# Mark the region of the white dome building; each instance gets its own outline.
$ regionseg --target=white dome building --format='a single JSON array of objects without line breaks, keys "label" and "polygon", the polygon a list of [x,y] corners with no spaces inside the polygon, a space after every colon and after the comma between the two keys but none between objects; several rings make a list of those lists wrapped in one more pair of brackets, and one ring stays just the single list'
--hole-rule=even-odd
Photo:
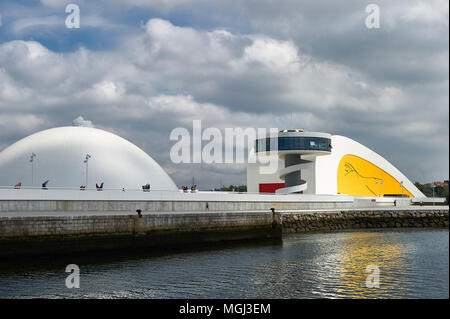
[{"label": "white dome building", "polygon": [[[43,182],[49,180],[47,187],[64,188],[78,188],[86,183],[86,165],[85,161],[87,153],[91,156],[88,161],[88,188],[95,188],[96,184],[104,183],[104,189],[141,189],[142,185],[149,183],[152,190],[177,190],[177,186],[168,175],[149,155],[132,143],[114,134],[99,129],[77,126],[71,127],[62,127],[45,130],[31,135],[22,139],[0,152],[0,187],[4,186],[11,187],[20,182],[23,187],[40,187]],[[32,162],[30,161],[32,153],[36,154]]]}]

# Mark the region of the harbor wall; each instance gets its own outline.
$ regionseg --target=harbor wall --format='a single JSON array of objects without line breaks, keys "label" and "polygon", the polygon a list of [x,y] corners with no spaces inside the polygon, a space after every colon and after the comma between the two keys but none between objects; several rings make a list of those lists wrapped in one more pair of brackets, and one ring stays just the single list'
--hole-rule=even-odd
[{"label": "harbor wall", "polygon": [[196,201],[192,200],[186,201],[143,200],[139,201],[135,200],[0,200],[0,212],[134,212],[138,209],[148,212],[188,212],[211,211],[252,211],[269,210],[274,207],[277,210],[323,209],[328,209],[349,208],[353,207],[353,201],[321,202],[309,202],[305,201],[299,202],[249,201]]},{"label": "harbor wall", "polygon": [[66,216],[64,214],[41,216],[6,216],[0,217],[0,257],[27,256],[46,254],[68,253],[117,249],[129,249],[159,247],[181,247],[191,244],[213,243],[218,242],[233,241],[281,239],[281,219],[279,214],[268,211],[263,212],[238,212],[162,213],[122,214],[105,214],[101,215],[83,214],[70,214]]},{"label": "harbor wall", "polygon": [[286,212],[282,213],[283,233],[300,233],[316,231],[327,231],[349,229],[382,228],[423,227],[449,227],[449,212],[448,207],[437,208],[431,209],[427,209],[419,208],[415,209],[379,210],[354,210],[331,212],[314,212],[310,211],[306,212]]}]

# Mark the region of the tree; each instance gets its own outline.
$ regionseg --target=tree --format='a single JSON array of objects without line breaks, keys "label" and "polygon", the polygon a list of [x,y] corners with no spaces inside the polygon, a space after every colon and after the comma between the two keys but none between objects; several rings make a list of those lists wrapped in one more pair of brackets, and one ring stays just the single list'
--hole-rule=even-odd
[{"label": "tree", "polygon": [[237,185],[229,185],[229,187],[227,187],[225,186],[218,190],[221,190],[219,191],[236,192],[247,192],[247,186],[245,185],[235,186]]},{"label": "tree", "polygon": [[[448,185],[443,185],[445,186],[435,186],[434,189],[434,197],[444,197],[446,198],[446,202],[449,203],[449,189]],[[422,184],[418,182],[413,183],[424,195],[428,197],[432,197],[433,195],[433,188],[429,186]]]}]

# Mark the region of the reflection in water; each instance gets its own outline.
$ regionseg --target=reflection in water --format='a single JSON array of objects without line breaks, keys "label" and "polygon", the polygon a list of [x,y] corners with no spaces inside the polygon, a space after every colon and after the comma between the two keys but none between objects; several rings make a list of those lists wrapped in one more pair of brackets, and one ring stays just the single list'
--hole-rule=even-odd
[{"label": "reflection in water", "polygon": [[[389,297],[393,291],[397,291],[401,296],[402,292],[402,281],[399,279],[404,272],[405,267],[403,257],[406,249],[398,239],[393,236],[386,236],[381,232],[355,232],[351,233],[346,233],[342,240],[341,253],[339,257],[340,269],[340,276],[338,294],[339,297],[350,297],[370,298]],[[367,287],[366,282],[367,278],[374,270],[366,272],[367,266],[374,265],[379,269],[379,287]]]},{"label": "reflection in water", "polygon": [[[448,230],[401,229],[397,230],[382,230],[348,231],[324,233],[296,234],[286,236],[281,244],[259,244],[227,246],[216,249],[212,248],[178,252],[173,254],[92,256],[84,259],[70,257],[66,260],[51,260],[7,267],[0,263],[0,298],[30,298],[34,297],[55,298],[448,298],[449,269]],[[80,266],[80,289],[66,289],[65,284],[65,266],[71,262]],[[369,274],[364,271],[369,264],[378,265],[380,272],[380,288],[366,288],[366,279]]]}]

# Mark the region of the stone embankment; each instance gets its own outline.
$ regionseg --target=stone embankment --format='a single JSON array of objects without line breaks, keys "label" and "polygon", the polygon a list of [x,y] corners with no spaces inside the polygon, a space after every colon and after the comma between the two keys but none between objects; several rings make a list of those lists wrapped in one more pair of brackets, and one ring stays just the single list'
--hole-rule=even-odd
[{"label": "stone embankment", "polygon": [[436,210],[423,210],[419,209],[415,210],[355,210],[332,212],[312,212],[288,212],[282,213],[283,233],[296,233],[316,231],[326,231],[346,229],[385,228],[416,227],[449,227],[449,214],[448,207]]},{"label": "stone embankment", "polygon": [[270,211],[244,212],[186,212],[156,213],[140,211],[136,213],[117,212],[113,213],[93,213],[83,212],[71,213],[65,212],[31,213],[23,214],[6,213],[0,214],[0,257],[29,256],[44,254],[64,254],[76,252],[101,251],[120,249],[151,248],[183,247],[191,245],[235,241],[281,239],[282,231],[280,214]]}]

